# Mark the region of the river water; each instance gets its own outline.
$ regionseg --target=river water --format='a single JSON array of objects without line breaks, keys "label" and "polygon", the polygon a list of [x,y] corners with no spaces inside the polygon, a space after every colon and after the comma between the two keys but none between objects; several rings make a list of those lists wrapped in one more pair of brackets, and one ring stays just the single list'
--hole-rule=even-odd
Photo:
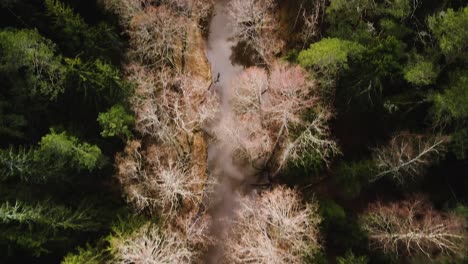
[{"label": "river water", "polygon": [[[214,82],[213,89],[220,97],[221,100],[219,121],[212,126],[218,126],[223,125],[223,121],[230,120],[229,117],[232,113],[229,103],[229,99],[231,94],[230,85],[236,76],[243,70],[242,66],[233,64],[231,60],[232,49],[237,43],[233,41],[233,30],[230,18],[226,10],[229,0],[218,0],[214,8],[214,13],[210,25],[210,30],[207,42],[207,57],[210,63]],[[223,241],[222,237],[226,232],[228,227],[223,219],[232,217],[236,206],[235,202],[238,189],[245,178],[244,170],[237,165],[233,164],[232,156],[233,150],[228,147],[231,144],[223,144],[226,142],[214,141],[208,146],[208,162],[210,177],[215,178],[218,184],[214,193],[209,202],[209,212],[213,219],[213,224],[209,232],[219,241]],[[223,254],[222,250],[223,244],[218,244],[209,249],[205,259],[205,263],[220,263]]]},{"label": "river water", "polygon": [[236,75],[242,71],[243,67],[239,65],[233,65],[232,60],[231,62],[232,49],[237,43],[232,40],[233,36],[233,29],[231,25],[231,21],[226,9],[229,0],[218,0],[214,9],[214,15],[209,26],[210,30],[207,42],[208,49],[207,50],[207,57],[210,63],[213,76],[216,80],[219,73],[219,81],[216,85],[216,88],[221,92],[223,100],[228,99],[229,95],[221,91],[228,91],[230,82]]}]

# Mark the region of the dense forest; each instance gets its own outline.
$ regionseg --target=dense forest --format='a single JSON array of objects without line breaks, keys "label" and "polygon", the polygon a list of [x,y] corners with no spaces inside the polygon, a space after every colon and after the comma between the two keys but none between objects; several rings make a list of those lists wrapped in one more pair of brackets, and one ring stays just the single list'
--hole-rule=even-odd
[{"label": "dense forest", "polygon": [[0,263],[60,263],[65,264],[254,263],[265,264],[298,263],[378,264],[409,263],[468,264],[468,3],[464,0],[0,0]]}]

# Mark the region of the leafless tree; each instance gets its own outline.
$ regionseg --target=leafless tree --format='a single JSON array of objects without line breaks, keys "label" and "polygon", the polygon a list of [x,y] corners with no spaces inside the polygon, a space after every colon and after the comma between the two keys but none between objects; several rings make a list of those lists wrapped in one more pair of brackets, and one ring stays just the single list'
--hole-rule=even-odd
[{"label": "leafless tree", "polygon": [[383,250],[386,253],[390,253],[396,256],[422,254],[431,257],[437,254],[453,254],[462,253],[464,249],[466,236],[466,231],[462,219],[451,214],[435,211],[430,204],[428,200],[421,197],[416,197],[409,200],[387,204],[385,205],[379,202],[372,204],[361,219],[362,227],[368,234],[373,246]]},{"label": "leafless tree", "polygon": [[304,252],[319,248],[318,240],[319,232],[318,225],[321,220],[317,211],[318,207],[316,203],[302,205],[299,195],[296,191],[282,187],[258,195],[240,197],[239,206],[225,242],[225,263],[257,263],[261,264],[290,263],[301,263]]},{"label": "leafless tree", "polygon": [[164,4],[164,5],[168,6],[180,15],[188,17],[193,19],[196,21],[204,20],[208,18],[212,9],[214,5],[214,0],[160,0],[160,4]]},{"label": "leafless tree", "polygon": [[164,6],[154,8],[150,8],[135,15],[131,20],[127,31],[130,37],[129,41],[132,48],[129,53],[131,57],[148,66],[168,66],[175,67],[178,65],[176,61],[182,52],[187,30],[188,21],[185,17],[178,16],[169,9]]},{"label": "leafless tree", "polygon": [[178,15],[194,18],[194,20],[206,19],[209,15],[214,4],[214,0],[101,0],[101,2],[107,10],[110,10],[118,14],[120,18],[124,19],[124,22],[129,22],[136,14],[149,8],[163,5],[170,8]]},{"label": "leafless tree", "polygon": [[177,228],[179,230],[184,234],[184,238],[188,241],[187,242],[193,250],[193,257],[191,263],[203,263],[204,254],[208,249],[208,247],[213,245],[216,243],[214,238],[210,234],[209,230],[212,224],[212,220],[211,216],[206,213],[200,214],[188,214],[180,216],[175,219]]},{"label": "leafless tree", "polygon": [[281,153],[278,163],[278,171],[284,167],[288,162],[292,162],[297,165],[304,166],[308,165],[307,159],[311,157],[317,156],[328,165],[332,157],[339,154],[340,152],[339,148],[334,140],[330,138],[329,128],[327,125],[330,115],[329,110],[323,109],[319,109],[314,115],[312,120],[302,124],[302,130],[298,136],[294,138],[289,137],[285,144],[284,150]]},{"label": "leafless tree", "polygon": [[127,236],[120,234],[111,241],[111,248],[114,249],[112,263],[127,264],[135,263],[146,264],[177,263],[191,263],[193,255],[187,244],[187,241],[176,232],[165,232],[153,225],[148,224],[144,225],[132,234]]},{"label": "leafless tree", "polygon": [[271,151],[272,143],[267,129],[261,125],[261,121],[255,115],[245,115],[241,117],[235,116],[231,114],[225,114],[224,118],[213,128],[213,133],[215,137],[215,140],[225,148],[230,149],[233,155],[233,159],[237,162],[242,164],[246,162],[254,164],[259,160],[266,158]]},{"label": "leafless tree", "polygon": [[305,7],[303,2],[300,6],[297,15],[296,19],[295,24],[299,23],[301,25],[300,34],[301,39],[305,45],[309,43],[315,37],[320,33],[320,27],[325,16],[326,2],[325,0],[316,0],[311,3],[312,5],[310,9]]},{"label": "leafless tree", "polygon": [[208,90],[210,84],[206,81],[189,73],[182,74],[166,68],[154,71],[138,65],[132,65],[128,67],[127,72],[130,80],[136,84],[135,92],[131,99],[132,106],[136,116],[136,129],[143,134],[152,136],[167,144],[171,144],[178,148],[182,145],[187,145],[195,131],[201,130],[205,125],[215,118],[219,109],[219,101],[215,95]]},{"label": "leafless tree", "polygon": [[158,210],[164,214],[166,218],[170,219],[182,210],[194,207],[202,202],[203,189],[197,187],[200,185],[204,186],[210,183],[193,175],[189,161],[181,159],[175,152],[174,148],[170,146],[151,146],[143,151],[139,141],[132,141],[127,143],[125,151],[119,154],[116,159],[117,169],[117,176],[123,187],[125,195],[138,211],[146,210],[151,213]]},{"label": "leafless tree", "polygon": [[149,207],[152,201],[144,192],[146,191],[138,184],[140,180],[147,177],[147,173],[144,166],[144,159],[141,152],[141,141],[128,141],[124,152],[116,156],[117,177],[122,185],[129,201],[139,210]]},{"label": "leafless tree", "polygon": [[279,27],[279,22],[275,15],[276,8],[276,4],[274,0],[233,0],[229,2],[228,10],[233,21],[235,34],[237,39],[250,45],[257,52],[261,59],[268,64],[272,62],[275,54],[281,51],[284,43],[278,36],[277,32]]},{"label": "leafless tree", "polygon": [[106,9],[111,11],[117,14],[121,20],[123,25],[127,26],[131,19],[137,14],[141,12],[146,8],[151,6],[152,0],[101,0],[101,2]]},{"label": "leafless tree", "polygon": [[[226,120],[215,133],[219,140],[234,144],[248,154],[249,160],[255,163],[262,162],[271,167],[276,167],[278,172],[288,162],[292,161],[300,164],[306,155],[318,154],[323,161],[328,162],[339,150],[335,142],[330,138],[327,123],[331,115],[330,111],[321,105],[318,97],[314,93],[314,83],[307,79],[307,73],[298,66],[292,66],[285,63],[274,63],[269,76],[266,70],[256,67],[245,69],[232,84],[233,93],[230,103],[233,109],[234,115],[230,120]],[[306,109],[314,109],[315,114],[311,120],[304,120],[303,114]],[[251,139],[257,142],[261,139],[262,145],[252,144],[244,139]]]},{"label": "leafless tree", "polygon": [[406,133],[402,133],[393,137],[388,144],[389,145],[374,150],[374,158],[379,172],[371,178],[371,181],[375,181],[383,177],[390,177],[398,183],[403,184],[411,177],[420,176],[431,163],[445,153],[446,149],[445,145],[447,141],[447,137],[431,137]]},{"label": "leafless tree", "polygon": [[252,67],[246,69],[239,74],[232,83],[232,97],[230,100],[230,104],[233,110],[237,115],[252,114],[256,115],[262,112],[265,104],[263,95],[268,91],[269,85],[269,78],[266,70],[258,67]]}]

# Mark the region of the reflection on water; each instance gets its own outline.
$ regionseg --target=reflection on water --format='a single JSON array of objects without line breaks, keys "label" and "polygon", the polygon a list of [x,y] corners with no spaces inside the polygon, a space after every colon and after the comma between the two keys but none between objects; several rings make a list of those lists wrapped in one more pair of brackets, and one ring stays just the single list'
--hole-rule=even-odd
[{"label": "reflection on water", "polygon": [[[221,0],[216,3],[213,17],[210,24],[210,30],[207,42],[207,57],[211,65],[211,69],[214,81],[214,88],[216,92],[220,97],[222,101],[218,123],[211,125],[216,126],[222,125],[223,121],[227,120],[232,113],[229,104],[229,99],[231,94],[230,85],[236,75],[242,71],[243,67],[235,65],[231,62],[232,47],[236,45],[232,38],[233,29],[230,24],[230,18],[226,11],[228,0]],[[213,223],[210,229],[211,234],[222,241],[221,237],[227,230],[226,223],[220,219],[226,218],[230,218],[236,205],[235,200],[236,191],[244,179],[243,170],[234,164],[232,160],[232,149],[222,142],[212,142],[208,148],[208,158],[210,177],[216,178],[219,183],[213,196],[209,198],[210,207],[209,212],[213,219]],[[220,263],[223,254],[222,250],[223,246],[219,244],[210,248],[207,253],[205,263]]]}]

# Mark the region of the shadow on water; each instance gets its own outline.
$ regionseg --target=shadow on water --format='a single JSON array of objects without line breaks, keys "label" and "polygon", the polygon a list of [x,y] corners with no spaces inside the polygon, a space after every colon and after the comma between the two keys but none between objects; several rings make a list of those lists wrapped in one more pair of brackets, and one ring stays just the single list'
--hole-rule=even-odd
[{"label": "shadow on water", "polygon": [[[210,63],[215,83],[214,90],[220,97],[221,101],[220,110],[220,114],[217,123],[209,125],[214,127],[223,125],[223,121],[227,119],[232,113],[229,104],[231,81],[242,71],[243,67],[236,65],[231,61],[232,47],[236,45],[232,37],[233,30],[231,24],[230,17],[226,9],[228,2],[227,0],[218,0],[214,9],[214,15],[210,23],[207,44],[207,57]],[[232,158],[233,149],[222,142],[212,142],[208,147],[208,162],[209,176],[215,179],[219,183],[216,188],[214,194],[207,198],[209,207],[207,212],[213,217],[213,223],[209,230],[210,234],[220,241],[223,234],[227,229],[226,223],[222,219],[233,217],[233,212],[236,206],[235,202],[237,190],[245,177],[241,168],[234,164]],[[223,244],[218,244],[209,248],[205,255],[204,263],[219,263],[223,253]]]}]

